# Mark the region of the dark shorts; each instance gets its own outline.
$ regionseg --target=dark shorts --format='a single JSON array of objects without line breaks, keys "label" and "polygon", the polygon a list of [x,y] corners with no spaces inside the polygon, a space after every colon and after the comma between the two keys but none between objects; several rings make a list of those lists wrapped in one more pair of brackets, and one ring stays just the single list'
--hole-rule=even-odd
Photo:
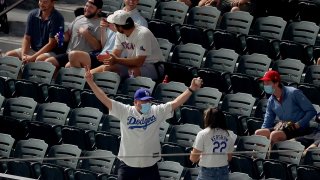
[{"label": "dark shorts", "polygon": [[91,69],[95,68],[101,65],[103,65],[103,63],[99,61],[98,62],[97,56],[102,52],[100,51],[93,51],[88,53],[90,57],[91,61]]},{"label": "dark shorts", "polygon": [[[313,129],[308,127],[307,127],[303,129],[301,128],[290,131],[285,130],[281,130],[285,133],[286,137],[287,140],[298,137],[307,135],[311,133],[312,133]],[[270,132],[274,131],[276,129],[272,128],[269,128]]]},{"label": "dark shorts", "polygon": [[141,168],[131,167],[125,164],[124,162],[120,161],[119,167],[118,170],[118,180],[160,180],[160,177],[158,168],[157,163],[152,166],[148,167]]},{"label": "dark shorts", "polygon": [[69,61],[68,57],[68,53],[61,53],[63,54],[59,54],[55,56],[55,58],[59,64],[60,67],[65,67],[65,66]]}]

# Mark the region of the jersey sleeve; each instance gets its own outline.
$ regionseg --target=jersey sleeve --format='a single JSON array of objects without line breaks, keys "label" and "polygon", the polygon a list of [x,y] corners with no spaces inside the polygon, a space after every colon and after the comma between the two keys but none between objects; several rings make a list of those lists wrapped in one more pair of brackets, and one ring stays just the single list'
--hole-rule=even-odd
[{"label": "jersey sleeve", "polygon": [[33,13],[34,15],[33,11],[31,11],[28,16],[27,21],[27,23],[25,33],[26,35],[30,36],[32,29],[33,24],[32,23]]},{"label": "jersey sleeve", "polygon": [[174,113],[172,109],[172,103],[170,102],[167,103],[158,105],[157,108],[158,108],[157,110],[157,114],[158,118],[160,116],[162,120],[163,121],[168,120],[166,119],[172,118]]},{"label": "jersey sleeve", "polygon": [[193,149],[194,148],[200,151],[204,151],[204,141],[203,136],[201,132],[201,130],[197,135],[193,145]]},{"label": "jersey sleeve", "polygon": [[127,120],[123,118],[125,117],[128,117],[129,111],[130,106],[128,105],[123,104],[119,102],[112,100],[111,99],[112,103],[112,108],[109,112],[109,116],[110,115],[117,117],[120,121],[125,121]]},{"label": "jersey sleeve", "polygon": [[228,131],[229,133],[229,137],[230,137],[228,145],[228,152],[233,152],[234,150],[234,145],[237,138],[237,135],[232,132],[233,131]]},{"label": "jersey sleeve", "polygon": [[54,37],[59,31],[60,26],[62,26],[64,29],[64,20],[63,16],[59,15],[61,14],[56,13],[52,18],[51,20],[49,34],[49,38],[54,38]]},{"label": "jersey sleeve", "polygon": [[137,52],[137,56],[147,56],[151,55],[151,51],[152,47],[151,42],[150,32],[146,31],[142,31],[146,33],[141,33],[139,34],[138,43],[136,44]]},{"label": "jersey sleeve", "polygon": [[117,31],[116,35],[114,49],[121,50],[123,50],[122,42],[121,41],[121,36],[120,38],[121,34],[118,32]]}]

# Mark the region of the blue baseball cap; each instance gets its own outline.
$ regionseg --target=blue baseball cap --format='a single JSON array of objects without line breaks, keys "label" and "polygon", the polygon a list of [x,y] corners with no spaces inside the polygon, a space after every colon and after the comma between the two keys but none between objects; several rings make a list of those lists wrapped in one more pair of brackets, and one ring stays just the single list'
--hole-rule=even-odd
[{"label": "blue baseball cap", "polygon": [[152,100],[153,98],[152,96],[151,98],[151,93],[149,89],[144,88],[140,88],[137,90],[136,91],[134,95],[134,99],[137,100],[143,100],[141,101],[148,100]]}]

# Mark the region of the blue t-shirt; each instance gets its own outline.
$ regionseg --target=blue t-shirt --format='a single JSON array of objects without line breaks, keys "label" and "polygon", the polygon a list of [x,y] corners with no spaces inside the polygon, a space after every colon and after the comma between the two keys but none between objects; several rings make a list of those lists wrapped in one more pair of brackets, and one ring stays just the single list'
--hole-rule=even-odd
[{"label": "blue t-shirt", "polygon": [[31,42],[31,47],[34,51],[38,51],[49,42],[49,38],[54,38],[55,35],[59,32],[59,28],[60,26],[64,27],[64,19],[62,15],[56,10],[54,9],[48,19],[49,20],[42,20],[41,17],[41,10],[38,8],[31,11],[28,16],[26,30],[25,34],[29,36],[30,36]]},{"label": "blue t-shirt", "polygon": [[282,97],[281,104],[273,94],[268,100],[265,117],[264,118],[264,122],[261,128],[271,128],[274,126],[274,122],[276,117],[283,121],[292,121],[299,124],[301,128],[305,128],[309,126],[309,121],[316,115],[316,111],[312,104],[308,99],[302,92],[301,90],[291,87],[284,86],[282,90]]}]

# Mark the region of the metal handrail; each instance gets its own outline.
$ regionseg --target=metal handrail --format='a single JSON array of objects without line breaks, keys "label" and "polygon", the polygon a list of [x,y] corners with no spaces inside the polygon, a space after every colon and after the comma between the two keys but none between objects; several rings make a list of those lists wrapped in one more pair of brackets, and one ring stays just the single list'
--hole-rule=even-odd
[{"label": "metal handrail", "polygon": [[9,6],[4,10],[1,12],[0,13],[0,17],[13,9],[24,1],[25,0],[18,0],[18,1]]}]

